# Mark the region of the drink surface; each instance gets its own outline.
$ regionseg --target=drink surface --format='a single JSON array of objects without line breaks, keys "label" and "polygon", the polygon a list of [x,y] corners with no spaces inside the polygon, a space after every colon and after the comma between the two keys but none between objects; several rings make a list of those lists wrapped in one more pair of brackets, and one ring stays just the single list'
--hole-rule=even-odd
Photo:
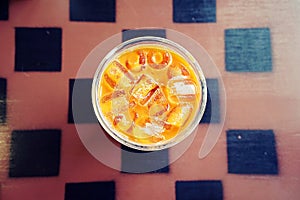
[{"label": "drink surface", "polygon": [[178,134],[190,124],[196,114],[201,102],[201,87],[199,79],[196,74],[193,67],[178,53],[168,48],[157,45],[140,45],[128,49],[118,54],[105,68],[102,74],[98,89],[100,109],[103,117],[113,131],[121,135],[130,141],[141,145],[145,144],[149,145],[174,138]]}]

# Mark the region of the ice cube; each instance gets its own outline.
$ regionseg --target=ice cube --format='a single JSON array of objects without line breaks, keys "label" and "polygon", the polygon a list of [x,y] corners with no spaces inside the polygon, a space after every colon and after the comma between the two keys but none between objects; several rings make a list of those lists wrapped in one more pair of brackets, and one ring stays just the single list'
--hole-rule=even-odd
[{"label": "ice cube", "polygon": [[171,90],[171,92],[170,97],[175,96],[181,101],[191,101],[195,100],[197,91],[196,85],[194,81],[190,79],[179,77],[181,78],[175,78],[171,79],[168,83],[168,86]]},{"label": "ice cube", "polygon": [[131,119],[132,119],[135,124],[140,126],[142,127],[146,125],[146,123],[150,122],[148,107],[147,106],[143,106],[135,102],[134,100],[130,99],[129,107],[129,111]]},{"label": "ice cube", "polygon": [[157,83],[150,77],[146,75],[143,74],[139,79],[134,86],[131,91],[131,95],[135,98],[138,103],[142,105],[145,105],[158,88],[159,87]]},{"label": "ice cube", "polygon": [[177,76],[189,76],[190,74],[186,67],[181,63],[173,63],[173,64],[169,66],[167,73],[168,74],[168,78],[170,79]]},{"label": "ice cube", "polygon": [[114,126],[118,128],[123,131],[125,131],[131,127],[132,121],[129,114],[128,110],[129,106],[129,102],[127,98],[126,94],[124,90],[117,90],[113,92],[104,96],[101,100],[103,109],[107,111],[106,112],[105,115],[112,120]]},{"label": "ice cube", "polygon": [[114,61],[113,63],[116,67],[116,69],[117,67],[119,71],[120,70],[126,77],[132,81],[134,81],[134,77],[133,76],[128,69],[119,62],[118,61]]},{"label": "ice cube", "polygon": [[175,126],[180,127],[184,126],[185,124],[188,120],[192,112],[192,105],[187,103],[183,104],[180,104],[172,109],[172,110],[168,113],[166,123],[167,124]]},{"label": "ice cube", "polygon": [[128,113],[124,112],[123,114],[119,114],[115,116],[114,117],[113,121],[113,125],[120,130],[123,131],[127,132],[130,128],[132,126],[132,122],[130,118]]},{"label": "ice cube", "polygon": [[117,90],[115,91],[110,93],[103,96],[101,100],[101,103],[105,103],[112,100],[112,99],[117,98],[124,96],[125,96],[125,91],[123,90]]},{"label": "ice cube", "polygon": [[146,123],[146,126],[141,129],[147,134],[151,136],[157,136],[161,137],[160,136],[164,130],[164,129],[163,125],[161,125],[154,123]]},{"label": "ice cube", "polygon": [[149,66],[155,69],[162,69],[168,66],[172,61],[172,57],[170,53],[166,51],[162,51],[156,50],[158,51],[150,51],[147,56],[147,59]]},{"label": "ice cube", "polygon": [[127,82],[131,82],[135,81],[133,75],[128,71],[129,70],[117,61],[113,61],[113,62],[104,73],[104,79],[111,88],[115,88],[122,78],[124,79],[122,80],[128,79]]},{"label": "ice cube", "polygon": [[132,135],[139,139],[153,138],[152,139],[152,141],[156,142],[160,141],[164,139],[164,136],[161,134],[164,130],[164,128],[165,127],[150,123],[147,123],[145,127],[135,126],[137,125],[135,125],[130,128],[130,133],[131,131]]},{"label": "ice cube", "polygon": [[158,104],[161,105],[166,109],[168,108],[168,102],[161,87],[158,87],[154,92],[150,98],[148,104],[149,109],[152,105]]},{"label": "ice cube", "polygon": [[104,75],[104,79],[107,84],[112,88],[115,88],[117,84],[116,80],[112,79],[111,76],[110,77],[108,73],[105,73]]},{"label": "ice cube", "polygon": [[118,90],[111,93],[107,94],[101,98],[100,103],[103,105],[101,106],[104,113],[106,113],[110,112],[115,115],[125,111],[126,110],[128,110],[129,104],[129,103],[126,97],[125,92],[124,90]]},{"label": "ice cube", "polygon": [[104,95],[100,100],[101,110],[103,114],[103,115],[112,120],[113,120],[113,100],[116,99],[120,98],[125,97],[125,91],[121,90],[117,90],[117,91],[112,92]]},{"label": "ice cube", "polygon": [[166,116],[167,109],[162,105],[156,104],[155,104],[151,106],[149,110],[149,115],[152,122],[156,122],[163,121],[165,120]]},{"label": "ice cube", "polygon": [[129,106],[129,102],[127,98],[125,97],[127,96],[118,96],[120,97],[116,97],[112,99],[112,113],[115,114],[124,113],[122,112],[128,111]]},{"label": "ice cube", "polygon": [[115,88],[115,89],[120,90],[124,90],[127,96],[128,95],[129,95],[130,90],[131,90],[134,85],[134,83],[129,79],[125,76],[123,76],[119,81]]},{"label": "ice cube", "polygon": [[146,60],[145,55],[146,54],[142,51],[136,51],[129,53],[125,62],[126,63],[126,67],[130,70],[134,72],[138,72],[142,71],[145,67]]},{"label": "ice cube", "polygon": [[138,139],[144,139],[152,137],[150,136],[152,135],[147,134],[141,127],[134,125],[127,131],[130,133],[135,137]]},{"label": "ice cube", "polygon": [[155,91],[155,92],[150,99],[148,103],[149,113],[150,118],[152,122],[159,122],[164,121],[166,117],[166,113],[169,107],[170,107],[169,103],[166,98],[160,87]]}]

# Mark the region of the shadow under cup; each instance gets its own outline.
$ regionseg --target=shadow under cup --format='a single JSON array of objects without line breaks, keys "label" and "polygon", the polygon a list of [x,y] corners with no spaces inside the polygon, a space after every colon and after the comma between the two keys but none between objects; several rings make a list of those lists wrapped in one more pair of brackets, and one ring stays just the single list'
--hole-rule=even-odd
[{"label": "shadow under cup", "polygon": [[[99,65],[94,75],[92,87],[92,102],[95,113],[100,124],[110,136],[120,143],[131,148],[144,151],[154,151],[169,148],[182,141],[192,133],[197,128],[204,113],[207,100],[207,87],[204,75],[200,66],[194,57],[184,48],[178,44],[170,40],[163,38],[147,36],[135,38],[122,43],[111,50],[104,58]],[[99,104],[105,100],[110,101],[115,97],[123,96],[111,106],[110,110],[119,107],[123,110],[130,109],[131,103],[124,103],[127,97],[133,98],[140,95],[142,99],[136,99],[138,104],[142,104],[142,108],[149,106],[149,101],[155,97],[148,96],[154,88],[168,88],[169,93],[163,92],[165,98],[169,100],[169,94],[179,95],[177,99],[180,106],[180,112],[174,114],[174,111],[178,106],[169,109],[163,114],[164,120],[163,125],[156,130],[156,127],[152,126],[154,122],[147,122],[144,127],[139,127],[140,135],[159,138],[157,141],[149,143],[141,142],[132,131],[133,127],[137,127],[135,120],[139,120],[143,116],[129,117],[131,125],[127,126],[128,130],[122,132],[115,127],[116,123],[124,118],[117,118],[121,111],[105,113],[105,106]],[[193,78],[195,89],[188,87],[184,87],[184,83],[187,79],[184,73],[184,69],[179,69],[184,75],[178,75],[170,74],[168,69],[175,66],[175,60],[171,55],[176,55],[184,63],[188,64],[190,73]],[[149,52],[140,55],[136,53],[139,58],[136,62],[143,67],[138,66],[138,70],[130,67],[128,60],[124,61],[118,59],[123,55],[135,51],[139,49],[156,49],[161,52],[168,52],[162,55]],[[106,71],[111,65],[115,65],[120,73],[126,78],[120,80],[117,85],[109,76]],[[179,125],[175,135],[166,139],[162,134],[156,133],[165,129],[174,124]],[[117,87],[119,83],[124,85],[127,79],[131,80],[132,86],[124,92]],[[194,103],[186,102],[191,100],[183,99],[192,91],[198,92],[198,98],[193,99]],[[111,86],[112,94],[103,94],[103,83],[104,79]],[[168,84],[164,83],[160,80],[160,76],[164,76],[167,72]],[[108,113],[115,118],[109,121]],[[185,122],[181,124],[179,121],[186,117]],[[146,92],[148,95],[143,96],[141,92]],[[188,110],[184,109],[188,104]],[[125,99],[122,103],[122,98]]]}]

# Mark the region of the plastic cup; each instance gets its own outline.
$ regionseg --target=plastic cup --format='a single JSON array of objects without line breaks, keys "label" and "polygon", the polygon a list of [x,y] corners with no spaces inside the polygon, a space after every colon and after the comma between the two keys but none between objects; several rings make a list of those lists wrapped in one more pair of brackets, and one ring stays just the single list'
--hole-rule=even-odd
[{"label": "plastic cup", "polygon": [[196,130],[205,110],[207,98],[207,89],[205,77],[200,66],[197,61],[186,49],[174,42],[163,38],[146,36],[135,38],[124,42],[112,49],[104,58],[99,65],[95,73],[92,86],[92,100],[95,113],[100,124],[109,135],[120,143],[131,148],[144,151],[151,151],[160,150],[171,147],[182,141]]}]

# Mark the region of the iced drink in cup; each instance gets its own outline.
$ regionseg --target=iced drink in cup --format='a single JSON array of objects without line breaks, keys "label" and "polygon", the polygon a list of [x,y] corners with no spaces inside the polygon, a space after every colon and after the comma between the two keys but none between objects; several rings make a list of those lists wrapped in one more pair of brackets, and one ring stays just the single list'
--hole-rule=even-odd
[{"label": "iced drink in cup", "polygon": [[204,75],[198,63],[188,51],[179,45],[167,39],[155,37],[140,37],[125,42],[116,47],[108,53],[99,66],[94,77],[92,91],[92,97],[94,109],[99,122],[106,132],[123,145],[136,149],[148,151],[159,150],[170,147],[181,141],[193,132],[198,125],[204,112],[207,96],[207,89]]}]

